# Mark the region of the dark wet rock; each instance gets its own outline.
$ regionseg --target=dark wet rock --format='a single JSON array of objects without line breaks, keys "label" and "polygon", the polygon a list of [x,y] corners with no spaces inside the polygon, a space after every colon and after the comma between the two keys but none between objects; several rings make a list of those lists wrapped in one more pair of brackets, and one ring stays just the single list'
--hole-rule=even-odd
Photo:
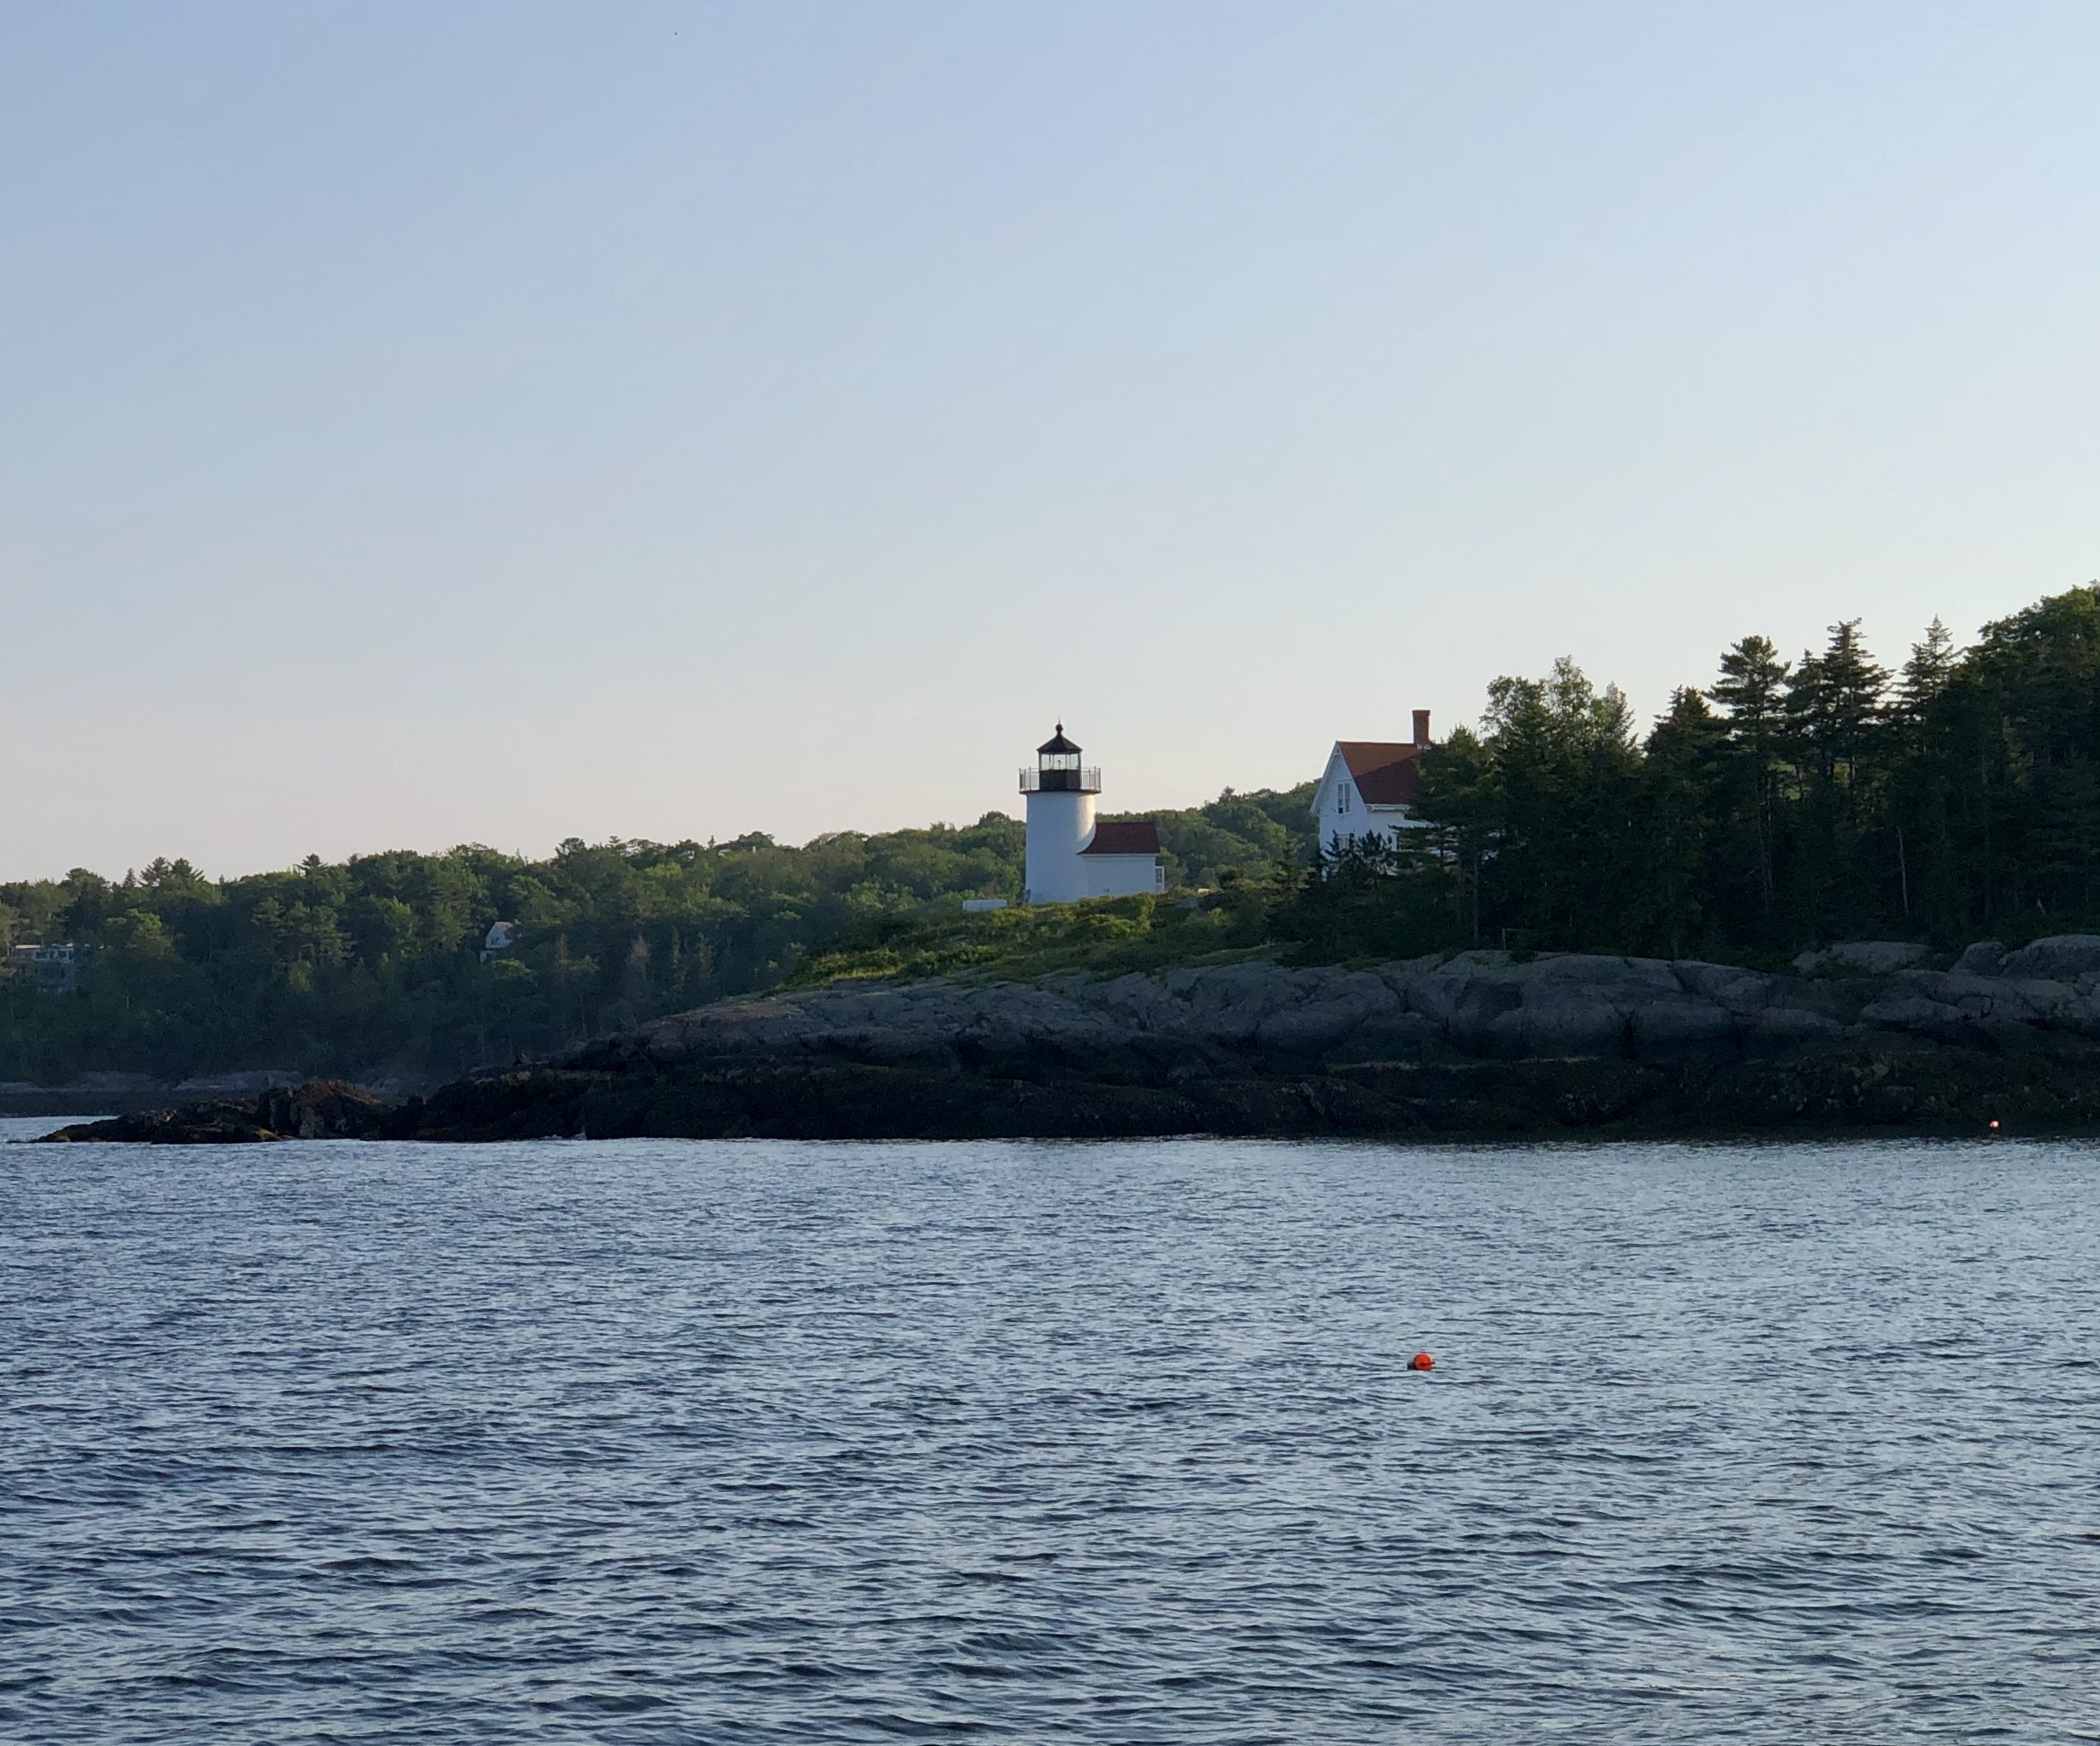
[{"label": "dark wet rock", "polygon": [[764,1137],[805,1139],[1129,1138],[1194,1133],[1279,1137],[1672,1135],[1781,1130],[1976,1133],[2079,1130],[2100,1123],[2100,1054],[1996,1055],[1900,1041],[1883,1047],[1848,1043],[1798,1056],[1665,1066],[1611,1059],[1343,1062],[1322,1073],[1209,1075],[1145,1085],[1081,1078],[1055,1081],[844,1063],[785,1063],[620,1072],[540,1070],[448,1088],[427,1106],[417,1137],[451,1141],[547,1137]]},{"label": "dark wet rock", "polygon": [[927,1138],[1013,1135],[1689,1133],[1780,1127],[1974,1130],[1992,1121],[2075,1127],[2100,1118],[2100,1004],[2075,981],[1929,971],[1907,949],[1892,974],[1803,978],[1697,963],[1570,954],[1528,959],[1482,951],[1356,970],[1284,968],[1263,960],[1097,982],[1073,975],[1029,983],[834,986],[723,1003],[605,1040],[556,1065],[466,1081],[434,1094],[416,1121],[422,1138],[461,1139],[550,1134]]},{"label": "dark wet rock", "polygon": [[2086,968],[2100,942],[2071,936],[1997,958],[1972,950],[1947,971],[1928,969],[1907,947],[1889,972],[1787,976],[1716,964],[1578,953],[1528,958],[1479,951],[1358,969],[1288,969],[1262,960],[1096,981],[1075,974],[1019,983],[842,984],[724,1002],[607,1037],[547,1064],[479,1074],[392,1107],[347,1087],[308,1088],[68,1131],[71,1137],[180,1140],[334,1134],[459,1140],[578,1135],[905,1137],[1640,1132],[1870,1127],[1961,1131],[1998,1121],[2074,1128],[2100,1120],[2100,968]]},{"label": "dark wet rock", "polygon": [[[283,1068],[259,1068],[166,1080],[143,1074],[112,1072],[86,1073],[64,1082],[45,1086],[25,1082],[0,1082],[0,1116],[108,1116],[169,1110],[190,1104],[246,1104],[267,1090],[296,1088],[304,1082],[300,1073]],[[384,1100],[398,1101],[409,1093],[431,1089],[438,1082],[397,1068],[363,1080],[363,1088]]]},{"label": "dark wet rock", "polygon": [[45,1137],[54,1142],[121,1141],[186,1144],[265,1142],[281,1139],[377,1138],[402,1125],[408,1109],[388,1103],[358,1087],[339,1081],[319,1081],[296,1087],[274,1087],[247,1100],[198,1100],[172,1109],[135,1111],[103,1121],[76,1124]]}]

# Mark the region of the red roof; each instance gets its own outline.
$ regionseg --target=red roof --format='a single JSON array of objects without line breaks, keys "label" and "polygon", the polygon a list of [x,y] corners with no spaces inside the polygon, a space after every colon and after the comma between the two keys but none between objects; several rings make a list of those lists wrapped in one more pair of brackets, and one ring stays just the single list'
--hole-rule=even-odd
[{"label": "red roof", "polygon": [[1081,853],[1090,855],[1137,855],[1158,856],[1161,851],[1157,824],[1154,820],[1102,822],[1097,823],[1092,840]]},{"label": "red roof", "polygon": [[1338,742],[1338,748],[1363,800],[1369,805],[1398,805],[1414,802],[1419,783],[1418,758],[1424,748],[1404,743]]}]

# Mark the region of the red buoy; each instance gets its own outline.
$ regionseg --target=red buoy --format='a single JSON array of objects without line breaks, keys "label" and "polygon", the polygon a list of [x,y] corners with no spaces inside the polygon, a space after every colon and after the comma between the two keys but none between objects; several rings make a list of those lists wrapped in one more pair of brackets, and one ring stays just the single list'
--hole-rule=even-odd
[{"label": "red buoy", "polygon": [[1431,1354],[1425,1351],[1417,1353],[1409,1362],[1408,1368],[1414,1370],[1425,1371],[1431,1370],[1434,1365],[1434,1359]]}]

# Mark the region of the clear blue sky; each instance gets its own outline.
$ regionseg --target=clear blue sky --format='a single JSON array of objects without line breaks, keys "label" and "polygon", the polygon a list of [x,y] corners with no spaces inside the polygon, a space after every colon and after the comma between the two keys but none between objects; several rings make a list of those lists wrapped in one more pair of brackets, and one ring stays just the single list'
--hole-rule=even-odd
[{"label": "clear blue sky", "polygon": [[1572,656],[1651,711],[1750,630],[1796,650],[1845,615],[1891,660],[1936,613],[1959,631],[2100,573],[2100,8],[2090,4],[1019,4],[51,3],[0,0],[1,878],[185,854],[214,873],[468,839],[542,853],[563,836],[808,835],[1017,810],[1013,771],[1058,715],[1108,771],[1109,805],[1171,805],[1314,775],[1335,737],[1401,737],[1413,707],[1471,720],[1488,678]]}]

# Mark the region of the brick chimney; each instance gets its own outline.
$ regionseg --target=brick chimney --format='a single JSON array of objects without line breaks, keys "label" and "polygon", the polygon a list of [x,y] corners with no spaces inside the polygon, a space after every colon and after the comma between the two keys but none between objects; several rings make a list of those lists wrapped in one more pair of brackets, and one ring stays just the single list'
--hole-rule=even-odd
[{"label": "brick chimney", "polygon": [[1413,732],[1414,743],[1418,749],[1427,748],[1431,743],[1430,726],[1431,714],[1430,710],[1419,709],[1413,711]]}]

